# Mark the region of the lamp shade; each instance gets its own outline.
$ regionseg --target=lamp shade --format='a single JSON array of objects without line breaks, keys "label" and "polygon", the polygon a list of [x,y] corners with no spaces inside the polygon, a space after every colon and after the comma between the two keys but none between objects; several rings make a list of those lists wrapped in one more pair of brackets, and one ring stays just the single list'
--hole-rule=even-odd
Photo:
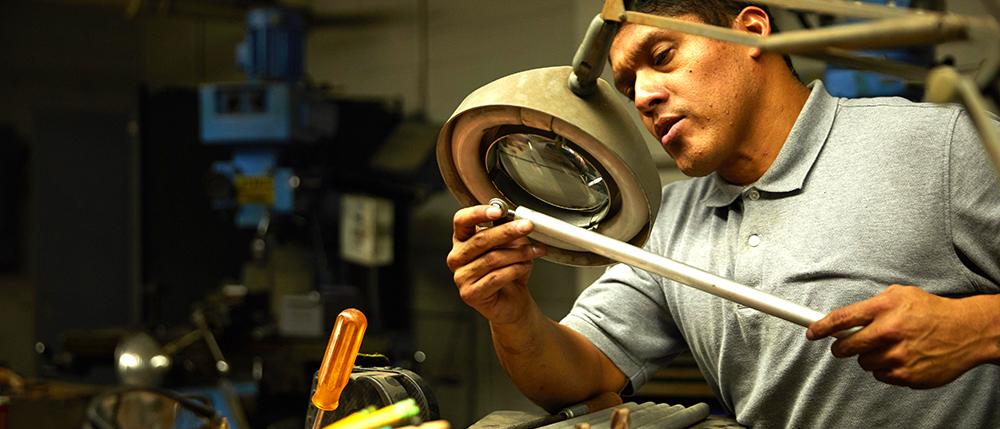
[{"label": "lamp shade", "polygon": [[[586,97],[575,96],[567,83],[573,68],[567,66],[528,70],[501,78],[471,93],[460,105],[439,133],[436,153],[443,180],[462,205],[487,204],[491,198],[501,198],[515,206],[522,205],[614,239],[641,246],[647,239],[660,202],[660,184],[658,175],[639,128],[629,116],[629,107],[608,82],[599,79],[596,92]],[[548,245],[547,259],[559,263],[584,266],[609,264],[610,260],[571,244],[536,232],[528,237]]]}]

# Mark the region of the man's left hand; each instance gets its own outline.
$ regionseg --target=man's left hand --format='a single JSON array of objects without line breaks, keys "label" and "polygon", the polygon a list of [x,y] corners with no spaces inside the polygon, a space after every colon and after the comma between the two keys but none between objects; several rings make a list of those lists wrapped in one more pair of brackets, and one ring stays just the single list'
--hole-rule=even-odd
[{"label": "man's left hand", "polygon": [[1000,321],[1000,295],[981,295],[958,299],[945,298],[928,293],[917,287],[892,285],[880,294],[870,299],[837,309],[810,326],[807,332],[807,339],[816,340],[856,326],[864,326],[858,333],[835,340],[831,348],[834,356],[842,358],[857,356],[860,366],[882,382],[916,388],[933,388],[949,383],[979,364],[997,360],[1000,355],[1000,338],[998,332]]}]

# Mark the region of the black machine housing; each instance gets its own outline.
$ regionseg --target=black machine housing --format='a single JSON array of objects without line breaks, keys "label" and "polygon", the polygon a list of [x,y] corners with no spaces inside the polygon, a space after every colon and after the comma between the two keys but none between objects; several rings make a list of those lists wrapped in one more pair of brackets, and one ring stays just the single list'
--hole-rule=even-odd
[{"label": "black machine housing", "polygon": [[[420,376],[409,370],[393,367],[355,367],[346,386],[341,394],[338,409],[323,414],[323,426],[330,424],[368,406],[379,408],[413,397],[421,411],[419,415],[421,421],[439,420],[438,403],[430,389]],[[312,428],[318,409],[310,403],[307,411],[305,429]],[[310,396],[316,391],[317,377],[314,373]]]}]

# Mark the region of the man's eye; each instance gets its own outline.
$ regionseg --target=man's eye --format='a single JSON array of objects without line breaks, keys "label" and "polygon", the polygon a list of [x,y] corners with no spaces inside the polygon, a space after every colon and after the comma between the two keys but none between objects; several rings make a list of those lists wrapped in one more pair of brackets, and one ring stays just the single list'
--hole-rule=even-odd
[{"label": "man's eye", "polygon": [[666,49],[661,51],[654,56],[653,61],[654,66],[661,66],[666,64],[672,59],[673,49]]},{"label": "man's eye", "polygon": [[631,100],[634,100],[634,87],[630,84],[626,86],[624,85],[619,88],[619,91],[624,95]]}]

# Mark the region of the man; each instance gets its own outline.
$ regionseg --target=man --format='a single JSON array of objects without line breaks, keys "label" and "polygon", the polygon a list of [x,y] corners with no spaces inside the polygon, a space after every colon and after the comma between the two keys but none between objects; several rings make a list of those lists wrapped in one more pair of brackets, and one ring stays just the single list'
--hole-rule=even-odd
[{"label": "man", "polygon": [[[546,250],[524,238],[533,229],[529,221],[519,221],[481,230],[475,225],[499,218],[499,210],[483,206],[462,209],[455,214],[453,248],[447,259],[462,299],[489,320],[497,356],[521,392],[548,410],[607,391],[632,392],[675,355],[689,349],[722,403],[742,424],[763,427],[1000,427],[1000,315],[1000,185],[964,112],[958,107],[911,103],[901,99],[840,100],[829,96],[819,82],[803,87],[780,55],[650,27],[624,24],[609,53],[617,87],[633,100],[645,124],[691,180],[667,185],[647,249],[831,314],[804,333],[793,324],[623,265],[614,265],[582,295],[561,324],[544,317],[526,287],[533,260]],[[670,2],[641,1],[633,8],[696,22],[706,22],[766,36],[773,30],[767,11],[732,0],[681,0]],[[865,326],[859,333],[832,343],[815,340],[854,326]],[[919,287],[891,286],[898,283],[916,283]],[[858,355],[858,363],[838,358]]]}]

